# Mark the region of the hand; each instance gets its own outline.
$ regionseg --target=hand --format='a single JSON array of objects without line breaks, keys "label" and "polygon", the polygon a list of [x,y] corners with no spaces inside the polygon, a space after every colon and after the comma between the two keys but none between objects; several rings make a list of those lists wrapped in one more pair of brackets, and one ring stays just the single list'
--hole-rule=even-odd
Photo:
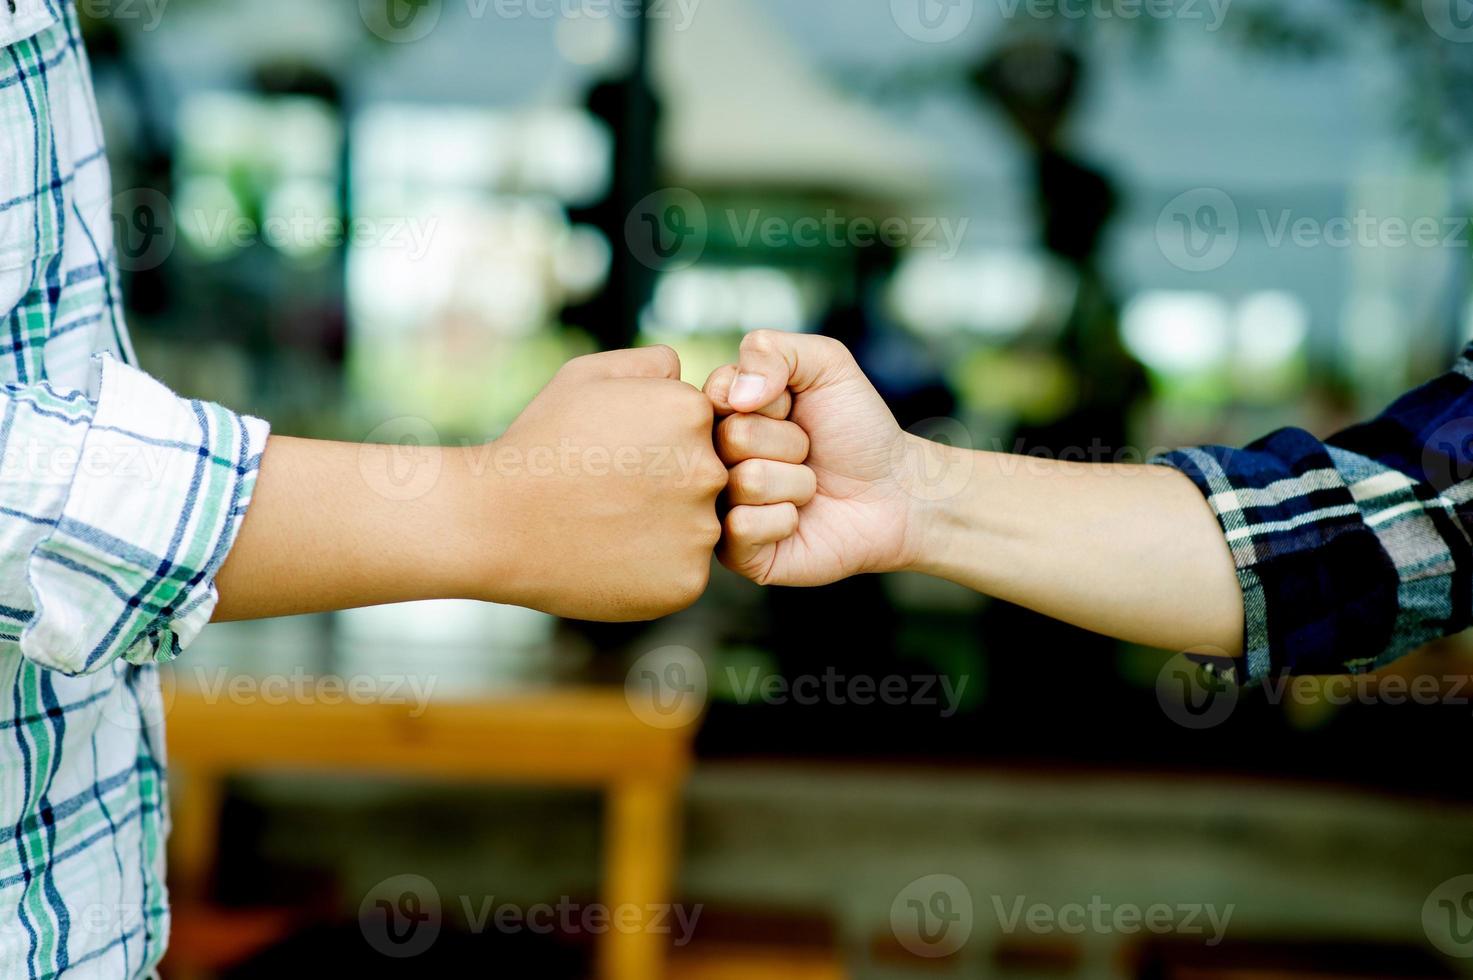
[{"label": "hand", "polygon": [[711,442],[712,405],[698,390],[680,381],[679,357],[666,346],[591,355],[568,363],[488,451],[495,487],[485,500],[487,522],[498,554],[488,586],[495,598],[571,618],[607,621],[637,621],[661,617],[691,605],[705,590],[720,529],[714,502],[728,480]]},{"label": "hand", "polygon": [[1244,647],[1243,600],[1233,559],[1210,507],[1188,478],[1168,467],[1079,464],[978,452],[904,434],[846,349],[832,339],[761,331],[744,339],[739,365],[718,369],[706,386],[718,414],[732,413],[717,428],[718,451],[731,469],[729,496],[732,503],[718,555],[727,566],[761,584],[822,585],[859,572],[908,570],[926,573],[1110,636],[1171,649],[1215,649],[1237,658]]},{"label": "hand", "polygon": [[717,428],[717,450],[731,470],[728,497],[731,505],[718,555],[725,566],[761,584],[813,586],[830,583],[854,574],[902,569],[912,561],[916,546],[912,468],[924,442],[904,432],[845,346],[827,337],[758,331],[743,339],[739,363],[716,370],[705,389],[718,414],[727,415]]},{"label": "hand", "polygon": [[214,620],[253,619],[426,599],[467,598],[518,604],[573,618],[624,622],[657,618],[692,604],[704,591],[720,530],[714,504],[728,477],[712,446],[713,409],[706,396],[679,381],[680,361],[668,347],[589,355],[566,364],[500,439],[485,446],[461,447],[337,443],[270,436],[247,514],[215,580],[219,593]]}]

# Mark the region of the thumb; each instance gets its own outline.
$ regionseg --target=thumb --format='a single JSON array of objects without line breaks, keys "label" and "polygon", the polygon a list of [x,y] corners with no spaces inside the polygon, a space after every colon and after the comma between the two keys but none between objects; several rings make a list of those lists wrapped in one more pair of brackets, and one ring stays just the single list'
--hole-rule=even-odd
[{"label": "thumb", "polygon": [[768,330],[761,330],[747,335],[741,343],[738,374],[731,384],[727,399],[733,409],[742,412],[752,412],[773,402],[786,390],[798,393],[817,387],[842,376],[848,370],[858,370],[853,358],[846,346],[831,338],[805,334],[794,334]]},{"label": "thumb", "polygon": [[665,344],[636,349],[617,350],[587,355],[577,358],[568,365],[570,372],[582,378],[643,378],[681,380],[681,364],[677,353]]},{"label": "thumb", "polygon": [[[733,414],[734,410],[728,398],[731,387],[739,372],[738,365],[726,365],[714,371],[708,380],[704,390],[713,405],[716,415],[723,417]],[[790,412],[792,404],[791,397],[786,388],[782,388],[776,401],[759,408],[757,414],[779,420],[786,420]]]}]

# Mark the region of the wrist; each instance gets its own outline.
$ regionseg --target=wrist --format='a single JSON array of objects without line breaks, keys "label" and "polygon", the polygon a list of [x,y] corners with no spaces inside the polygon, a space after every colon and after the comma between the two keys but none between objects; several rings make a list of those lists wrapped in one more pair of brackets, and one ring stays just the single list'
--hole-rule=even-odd
[{"label": "wrist", "polygon": [[904,465],[900,471],[901,488],[906,502],[905,529],[901,556],[893,570],[918,572],[942,576],[959,537],[966,531],[967,498],[973,492],[982,454],[968,449],[950,446],[905,433]]},{"label": "wrist", "polygon": [[508,525],[510,485],[495,464],[497,442],[449,450],[446,471],[449,486],[446,520],[447,538],[461,543],[453,558],[463,596],[489,602],[512,603],[517,601],[508,584],[518,581],[515,574],[517,538]]}]

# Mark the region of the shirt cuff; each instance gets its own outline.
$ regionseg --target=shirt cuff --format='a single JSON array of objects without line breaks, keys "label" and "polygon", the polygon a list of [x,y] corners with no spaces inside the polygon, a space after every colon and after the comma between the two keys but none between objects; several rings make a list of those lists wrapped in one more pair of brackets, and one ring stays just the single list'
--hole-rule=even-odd
[{"label": "shirt cuff", "polygon": [[31,551],[26,570],[35,612],[20,639],[22,654],[37,663],[67,674],[90,673],[120,657],[137,664],[171,661],[208,623],[219,596],[212,580],[233,543],[250,499],[269,429],[265,421],[233,413],[217,405],[180,398],[149,376],[106,355],[94,356],[91,391],[96,413],[77,444],[67,497],[52,532]]},{"label": "shirt cuff", "polygon": [[15,44],[40,32],[58,20],[57,5],[53,0],[16,0],[13,5],[0,1],[0,48]]},{"label": "shirt cuff", "polygon": [[1254,683],[1276,674],[1305,675],[1341,674],[1365,671],[1395,640],[1399,582],[1396,569],[1376,535],[1365,523],[1359,506],[1325,446],[1302,430],[1286,428],[1242,450],[1219,447],[1200,447],[1167,454],[1151,462],[1180,470],[1195,483],[1215,514],[1235,562],[1244,605],[1244,656],[1233,665],[1238,684]]}]

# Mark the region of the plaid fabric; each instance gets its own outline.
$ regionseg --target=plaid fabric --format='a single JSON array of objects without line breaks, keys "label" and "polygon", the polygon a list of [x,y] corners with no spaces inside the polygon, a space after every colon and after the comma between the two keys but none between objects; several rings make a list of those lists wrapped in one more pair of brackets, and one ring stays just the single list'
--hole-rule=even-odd
[{"label": "plaid fabric", "polygon": [[1281,430],[1241,450],[1218,447],[1186,449],[1155,460],[1185,472],[1206,496],[1221,525],[1235,559],[1245,604],[1245,657],[1236,666],[1237,676],[1247,684],[1277,674],[1344,674],[1370,671],[1436,638],[1463,631],[1473,620],[1473,405],[1473,347],[1468,348],[1450,372],[1399,399],[1379,417],[1321,442],[1300,429]]},{"label": "plaid fabric", "polygon": [[267,432],[264,423],[180,398],[135,369],[118,300],[106,161],[74,9],[58,0],[0,2],[0,356],[0,561],[11,570],[0,576],[0,977],[94,976],[112,978],[152,975],[169,929],[162,863],[167,817],[160,697],[155,663],[173,658],[208,620],[217,597],[210,581],[231,544],[249,498]]}]

